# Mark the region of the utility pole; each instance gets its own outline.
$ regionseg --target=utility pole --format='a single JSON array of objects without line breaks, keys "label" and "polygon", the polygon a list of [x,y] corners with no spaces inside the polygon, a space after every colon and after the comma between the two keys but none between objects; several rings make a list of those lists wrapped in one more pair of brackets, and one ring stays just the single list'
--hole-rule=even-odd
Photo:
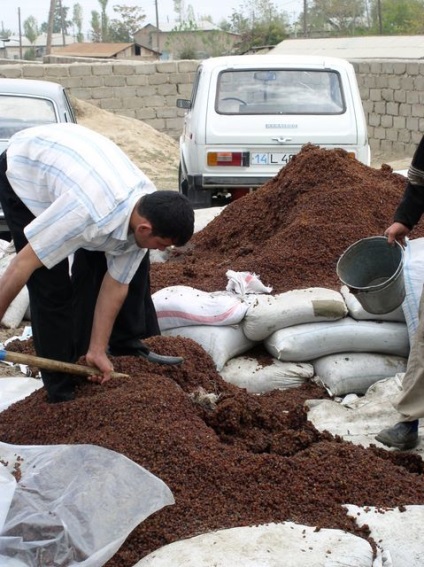
[{"label": "utility pole", "polygon": [[307,0],[303,0],[303,37],[307,38]]},{"label": "utility pole", "polygon": [[51,54],[52,41],[52,37],[54,21],[54,14],[56,2],[56,0],[50,0],[50,4],[49,15],[47,32],[46,53],[47,55]]},{"label": "utility pole", "polygon": [[382,19],[381,0],[377,0],[377,4],[378,20],[379,33],[381,36],[383,32]]},{"label": "utility pole", "polygon": [[161,51],[160,50],[159,47],[159,23],[158,4],[158,0],[155,0],[155,4],[156,24],[156,44],[157,52]]},{"label": "utility pole", "polygon": [[23,59],[22,40],[21,18],[21,14],[19,6],[18,9],[18,20],[19,40],[19,55],[21,61]]}]

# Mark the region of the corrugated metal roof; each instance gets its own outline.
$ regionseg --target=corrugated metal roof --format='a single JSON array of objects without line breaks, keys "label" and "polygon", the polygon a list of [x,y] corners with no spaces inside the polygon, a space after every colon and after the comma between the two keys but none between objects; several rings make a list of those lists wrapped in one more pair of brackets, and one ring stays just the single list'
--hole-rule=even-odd
[{"label": "corrugated metal roof", "polygon": [[121,52],[133,46],[133,43],[75,43],[62,47],[58,47],[53,50],[54,53],[58,55],[67,55],[96,58],[105,58],[112,57]]},{"label": "corrugated metal roof", "polygon": [[424,59],[424,35],[416,35],[414,36],[366,36],[341,38],[293,39],[285,40],[280,43],[271,50],[272,53],[293,54],[325,55],[342,58],[350,60],[359,59]]}]

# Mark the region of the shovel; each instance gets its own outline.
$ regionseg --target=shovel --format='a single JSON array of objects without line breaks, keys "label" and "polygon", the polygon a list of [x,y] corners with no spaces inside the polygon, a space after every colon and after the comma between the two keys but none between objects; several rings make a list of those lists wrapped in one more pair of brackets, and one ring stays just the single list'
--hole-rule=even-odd
[{"label": "shovel", "polygon": [[[53,360],[22,353],[0,350],[0,361],[5,361],[37,367],[41,369],[46,370],[66,373],[83,376],[90,376],[102,374],[100,370],[94,367],[85,366],[77,364]],[[129,378],[129,375],[116,372],[111,372],[111,378]]]}]

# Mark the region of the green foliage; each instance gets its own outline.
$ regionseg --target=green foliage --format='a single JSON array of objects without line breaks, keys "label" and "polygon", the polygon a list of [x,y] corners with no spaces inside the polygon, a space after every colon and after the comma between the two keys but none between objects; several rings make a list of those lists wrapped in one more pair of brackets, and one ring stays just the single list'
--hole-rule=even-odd
[{"label": "green foliage", "polygon": [[[404,34],[412,35],[424,33],[424,0],[380,0],[382,31],[384,35]],[[378,6],[377,0],[372,0],[371,5],[371,31],[377,34],[379,29]]]},{"label": "green foliage", "polygon": [[84,40],[84,36],[82,31],[83,21],[83,9],[81,5],[77,3],[73,5],[73,13],[72,22],[77,30],[76,34],[76,38],[77,42],[83,42]]},{"label": "green foliage", "polygon": [[307,14],[307,36],[314,32],[314,35],[327,35],[333,33],[336,35],[353,35],[357,29],[364,25],[364,17],[367,5],[365,0],[314,0],[309,3]]},{"label": "green foliage", "polygon": [[289,27],[287,14],[279,11],[271,0],[245,0],[239,11],[233,11],[231,18],[231,23],[230,30],[236,33],[240,34],[241,38],[238,47],[239,52],[242,53],[254,47],[269,45],[275,45],[279,43],[287,37]]},{"label": "green foliage", "polygon": [[94,42],[101,42],[102,40],[102,34],[101,21],[100,14],[96,11],[92,11],[91,14],[91,40]]},{"label": "green foliage", "polygon": [[36,49],[33,47],[32,47],[24,51],[23,58],[25,59],[23,60],[34,61],[36,60]]},{"label": "green foliage", "polygon": [[120,17],[120,19],[114,19],[110,21],[109,30],[109,36],[112,42],[132,42],[135,34],[142,26],[146,17],[144,13],[140,7],[134,6],[116,5],[112,8]]},{"label": "green foliage", "polygon": [[29,16],[23,23],[24,33],[25,36],[32,45],[36,40],[39,34],[39,30],[37,20],[33,16]]}]

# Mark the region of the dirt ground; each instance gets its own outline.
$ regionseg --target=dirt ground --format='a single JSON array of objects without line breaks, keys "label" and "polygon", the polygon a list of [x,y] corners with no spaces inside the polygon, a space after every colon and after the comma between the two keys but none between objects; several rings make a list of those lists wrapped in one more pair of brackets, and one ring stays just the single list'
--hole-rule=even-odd
[{"label": "dirt ground", "polygon": [[72,102],[76,111],[78,123],[106,136],[116,143],[132,160],[136,165],[146,173],[159,189],[178,189],[178,174],[179,154],[178,143],[173,139],[139,120],[111,113],[98,108],[90,103],[73,98]]}]

